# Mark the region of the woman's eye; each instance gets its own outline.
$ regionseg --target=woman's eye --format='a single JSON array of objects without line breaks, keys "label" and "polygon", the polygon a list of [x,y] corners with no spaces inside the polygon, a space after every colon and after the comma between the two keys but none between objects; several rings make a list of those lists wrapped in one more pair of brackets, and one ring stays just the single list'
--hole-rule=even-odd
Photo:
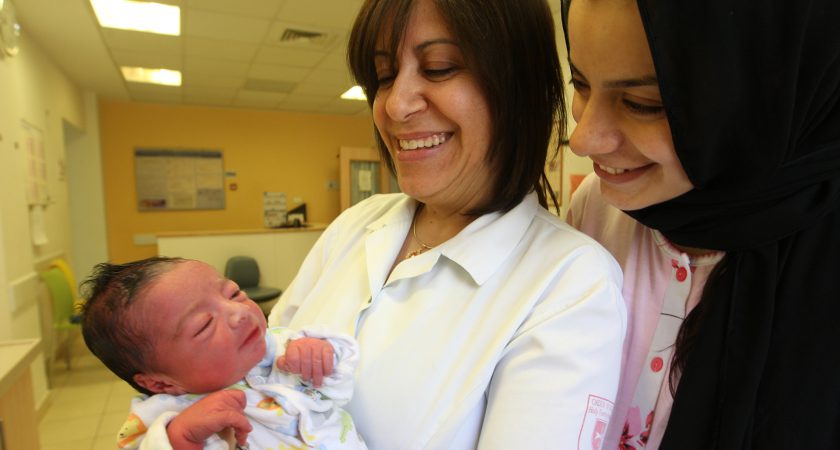
[{"label": "woman's eye", "polygon": [[386,74],[382,75],[377,75],[377,82],[379,87],[386,87],[390,86],[393,82],[395,77],[393,75],[389,74]]},{"label": "woman's eye", "polygon": [[569,83],[570,83],[577,92],[581,92],[587,89],[588,89],[588,85],[583,81],[575,78],[572,78]]},{"label": "woman's eye", "polygon": [[424,72],[427,77],[431,79],[443,79],[448,77],[454,73],[458,68],[451,66],[450,67],[430,69],[426,69]]},{"label": "woman's eye", "polygon": [[624,104],[632,113],[640,115],[649,116],[653,116],[661,114],[664,112],[664,107],[661,105],[649,105],[643,104],[626,99],[622,101]]}]

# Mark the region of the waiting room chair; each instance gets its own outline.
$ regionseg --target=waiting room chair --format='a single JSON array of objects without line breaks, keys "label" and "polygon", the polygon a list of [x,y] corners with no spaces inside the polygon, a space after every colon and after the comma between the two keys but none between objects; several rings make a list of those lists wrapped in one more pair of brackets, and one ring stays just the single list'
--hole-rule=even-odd
[{"label": "waiting room chair", "polygon": [[259,304],[264,314],[268,315],[274,300],[281,296],[282,290],[277,288],[260,285],[260,272],[259,267],[255,259],[249,256],[235,256],[228,259],[225,268],[225,277],[232,280],[237,283],[250,299]]},{"label": "waiting room chair", "polygon": [[78,285],[72,269],[66,261],[62,258],[58,258],[50,262],[50,267],[56,267],[62,271],[70,287],[74,299],[73,304],[73,309],[75,317],[71,319],[71,321],[80,319],[82,311],[84,307],[84,300],[80,298],[77,287]]},{"label": "waiting room chair", "polygon": [[73,339],[80,330],[81,316],[74,313],[74,299],[73,291],[63,271],[57,267],[53,267],[39,274],[46,286],[52,299],[52,322],[55,335],[53,349],[50,355],[51,363],[57,354],[63,353],[67,369],[70,370]]}]

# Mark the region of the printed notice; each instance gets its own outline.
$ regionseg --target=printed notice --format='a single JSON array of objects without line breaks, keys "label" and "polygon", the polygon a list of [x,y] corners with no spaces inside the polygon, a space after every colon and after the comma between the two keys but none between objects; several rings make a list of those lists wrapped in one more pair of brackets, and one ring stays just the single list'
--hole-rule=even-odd
[{"label": "printed notice", "polygon": [[135,149],[135,166],[138,209],[142,211],[159,210],[219,209],[225,209],[224,173],[222,151],[213,150]]}]

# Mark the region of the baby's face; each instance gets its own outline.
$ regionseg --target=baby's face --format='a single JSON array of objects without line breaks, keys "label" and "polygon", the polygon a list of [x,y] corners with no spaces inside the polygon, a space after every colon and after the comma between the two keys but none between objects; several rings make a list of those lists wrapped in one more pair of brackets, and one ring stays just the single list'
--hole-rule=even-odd
[{"label": "baby's face", "polygon": [[206,393],[224,388],[243,378],[252,367],[262,359],[266,350],[264,338],[266,327],[265,318],[259,306],[248,298],[233,281],[223,278],[209,265],[196,261],[172,264],[170,271],[160,275],[143,293],[134,319],[153,341],[154,349],[150,374],[159,377],[166,384],[173,386],[171,390],[149,390],[173,394],[188,393]]}]

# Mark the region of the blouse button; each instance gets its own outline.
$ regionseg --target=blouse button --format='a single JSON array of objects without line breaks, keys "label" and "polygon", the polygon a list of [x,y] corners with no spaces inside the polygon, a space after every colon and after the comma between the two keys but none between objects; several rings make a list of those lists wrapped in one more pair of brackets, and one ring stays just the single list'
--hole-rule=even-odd
[{"label": "blouse button", "polygon": [[657,373],[663,369],[664,363],[662,358],[657,356],[652,359],[650,365],[652,371],[656,373]]},{"label": "blouse button", "polygon": [[686,280],[687,276],[687,272],[686,268],[681,266],[677,269],[676,274],[676,279],[680,282],[682,282]]}]

